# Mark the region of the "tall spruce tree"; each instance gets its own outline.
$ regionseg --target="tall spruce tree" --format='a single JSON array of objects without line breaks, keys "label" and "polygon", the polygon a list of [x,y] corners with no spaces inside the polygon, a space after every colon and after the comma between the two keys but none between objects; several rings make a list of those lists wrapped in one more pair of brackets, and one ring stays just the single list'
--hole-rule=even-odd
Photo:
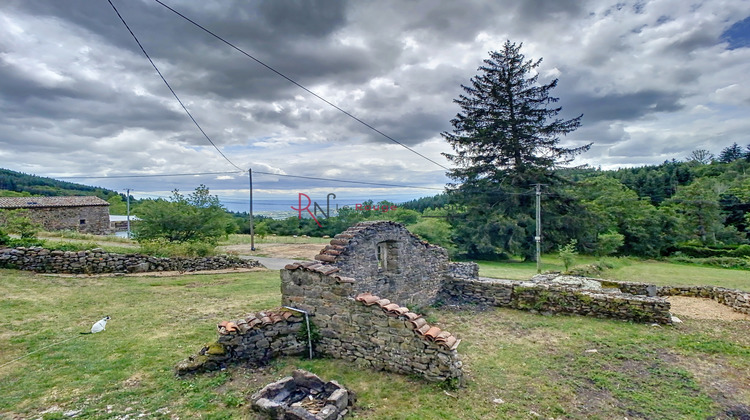
[{"label": "tall spruce tree", "polygon": [[[441,133],[456,153],[444,155],[457,166],[447,174],[457,182],[448,186],[452,199],[466,208],[466,212],[453,216],[452,220],[456,234],[455,241],[461,253],[474,258],[485,258],[500,254],[516,254],[529,258],[533,255],[534,219],[534,196],[528,193],[533,184],[558,184],[559,180],[553,173],[554,169],[572,161],[575,156],[588,150],[591,144],[570,148],[560,146],[560,137],[579,128],[582,115],[568,120],[557,118],[562,108],[551,106],[559,100],[549,94],[558,84],[557,79],[545,84],[539,84],[537,70],[542,60],[529,60],[520,52],[522,45],[506,41],[501,51],[492,51],[468,86],[462,85],[464,93],[454,100],[462,109],[451,122],[454,131]],[[547,238],[558,236],[560,241],[567,243],[569,237],[576,236],[571,232],[561,234],[560,230],[571,229],[580,224],[564,218],[571,216],[576,203],[561,198],[555,203],[547,201],[546,210],[554,212],[554,218],[547,218]],[[548,249],[555,245],[554,241],[547,245]]]},{"label": "tall spruce tree", "polygon": [[719,161],[722,163],[730,163],[736,160],[743,158],[744,154],[741,147],[736,142],[722,150],[719,156]]}]

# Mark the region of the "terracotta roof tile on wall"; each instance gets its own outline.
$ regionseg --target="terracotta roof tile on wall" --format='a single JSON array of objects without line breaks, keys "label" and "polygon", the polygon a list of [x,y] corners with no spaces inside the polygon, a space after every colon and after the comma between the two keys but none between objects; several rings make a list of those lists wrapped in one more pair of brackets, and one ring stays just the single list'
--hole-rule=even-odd
[{"label": "terracotta roof tile on wall", "polygon": [[292,311],[284,309],[278,309],[276,310],[264,311],[254,314],[250,314],[244,319],[239,320],[235,322],[229,321],[223,321],[216,326],[220,335],[227,335],[232,333],[243,334],[252,329],[259,328],[285,321],[286,321],[297,314]]},{"label": "terracotta roof tile on wall", "polygon": [[100,198],[93,196],[67,196],[65,197],[0,197],[0,208],[10,209],[27,208],[69,207],[96,206],[109,206],[108,202]]},{"label": "terracotta roof tile on wall", "polygon": [[372,306],[376,305],[382,309],[384,313],[390,316],[409,321],[409,323],[416,334],[424,340],[435,344],[446,349],[455,350],[462,341],[446,331],[442,331],[440,328],[428,325],[426,321],[422,316],[409,311],[407,307],[401,307],[395,303],[391,303],[388,299],[382,299],[377,296],[370,293],[361,293],[355,297],[355,300],[367,306]]}]

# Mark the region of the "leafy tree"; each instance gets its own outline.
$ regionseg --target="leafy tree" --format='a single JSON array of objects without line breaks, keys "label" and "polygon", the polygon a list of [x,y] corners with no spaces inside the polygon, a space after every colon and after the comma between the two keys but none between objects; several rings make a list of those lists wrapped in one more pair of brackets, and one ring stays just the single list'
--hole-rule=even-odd
[{"label": "leafy tree", "polygon": [[616,232],[610,232],[599,235],[597,243],[596,254],[598,256],[605,256],[613,254],[620,248],[624,245],[624,235]]},{"label": "leafy tree", "polygon": [[610,233],[618,233],[624,236],[622,252],[628,254],[655,257],[661,255],[672,242],[676,240],[675,235],[677,221],[675,216],[669,213],[662,213],[647,200],[639,198],[635,192],[616,179],[605,176],[601,176],[584,181],[577,186],[573,192],[591,216],[585,223],[590,229],[594,230],[595,238],[591,239],[594,244],[591,249],[595,250],[603,235]]},{"label": "leafy tree", "polygon": [[736,160],[744,158],[744,153],[741,147],[735,142],[730,146],[723,149],[720,154],[718,160],[723,163],[730,163]]},{"label": "leafy tree", "polygon": [[4,229],[6,232],[19,235],[21,239],[35,239],[38,232],[41,228],[40,224],[34,223],[29,215],[28,210],[18,209],[20,210],[8,210],[0,211],[0,224],[4,225]]},{"label": "leafy tree", "polygon": [[138,241],[165,239],[171,242],[179,242],[198,241],[213,244],[235,230],[236,226],[231,215],[221,205],[217,196],[211,196],[209,190],[205,185],[201,185],[186,197],[177,190],[173,191],[170,201],[162,200],[146,200],[137,208],[137,214],[142,220],[136,225],[135,234]]},{"label": "leafy tree", "polygon": [[686,162],[691,162],[702,165],[711,163],[715,157],[712,153],[707,150],[703,149],[696,149],[691,152],[686,158]]},{"label": "leafy tree", "polygon": [[551,96],[551,92],[557,85],[557,79],[545,84],[539,84],[537,70],[542,60],[526,60],[520,50],[522,45],[507,41],[500,51],[493,51],[478,70],[480,74],[470,79],[470,85],[462,85],[464,92],[455,102],[462,109],[452,121],[453,131],[441,133],[456,153],[444,155],[457,166],[447,174],[457,182],[449,185],[451,200],[467,209],[452,216],[450,220],[454,228],[454,241],[462,254],[476,258],[492,257],[502,253],[521,254],[527,259],[533,256],[534,219],[534,196],[528,193],[533,183],[551,184],[548,190],[561,181],[552,170],[568,163],[577,155],[589,149],[590,145],[572,148],[560,147],[560,138],[579,127],[582,116],[567,120],[556,118],[562,108],[550,106],[559,99]]},{"label": "leafy tree", "polygon": [[[109,210],[110,214],[115,215],[123,215],[127,214],[127,204],[123,198],[120,194],[114,194],[106,200],[110,205]],[[134,210],[132,207],[130,211]]]},{"label": "leafy tree", "polygon": [[667,204],[674,207],[675,211],[683,217],[682,223],[685,233],[689,239],[699,240],[701,244],[708,245],[726,241],[731,242],[741,241],[734,228],[725,227],[723,223],[725,218],[721,211],[719,190],[721,189],[717,181],[709,178],[699,180],[690,185],[680,188],[677,193]]}]

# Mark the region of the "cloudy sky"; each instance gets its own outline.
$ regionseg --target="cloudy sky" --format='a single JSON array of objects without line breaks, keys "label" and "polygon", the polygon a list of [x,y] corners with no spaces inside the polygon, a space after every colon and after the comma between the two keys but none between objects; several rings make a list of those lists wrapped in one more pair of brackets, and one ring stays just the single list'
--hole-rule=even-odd
[{"label": "cloudy sky", "polygon": [[[379,1],[296,1],[162,0],[169,5],[300,84],[441,165],[450,166],[440,153],[451,150],[440,136],[459,109],[453,102],[491,50],[498,50],[506,39],[522,43],[527,58],[542,58],[540,81],[560,80],[555,92],[566,118],[584,114],[581,128],[563,139],[567,145],[595,144],[577,163],[609,168],[659,163],[669,159],[681,159],[697,148],[717,153],[734,142],[750,145],[750,0],[579,1],[575,0]],[[232,164],[216,151],[185,114],[106,0],[3,0],[0,4],[0,167],[124,191],[130,187],[138,197],[166,195],[175,187],[187,192],[203,182],[232,208],[241,209],[248,194],[248,178],[233,166],[253,169],[255,200],[296,200],[299,191],[322,203],[331,191],[342,205],[369,197],[392,200],[437,194],[447,180],[444,169],[379,135],[189,23],[153,0],[112,0],[183,103]],[[366,186],[270,175],[258,172],[406,185],[425,189]],[[174,174],[228,172],[223,174],[143,178],[118,178],[122,175]]]}]

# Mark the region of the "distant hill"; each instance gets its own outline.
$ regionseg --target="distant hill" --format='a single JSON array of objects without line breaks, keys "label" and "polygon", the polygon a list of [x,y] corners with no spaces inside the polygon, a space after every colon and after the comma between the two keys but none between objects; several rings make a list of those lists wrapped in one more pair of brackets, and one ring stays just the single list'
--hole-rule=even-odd
[{"label": "distant hill", "polygon": [[[0,168],[0,196],[5,190],[22,194],[26,193],[37,196],[96,196],[105,200],[115,195],[120,195],[116,191],[69,182],[57,180],[50,178],[31,175]],[[13,194],[5,193],[5,195],[17,195]]]}]

